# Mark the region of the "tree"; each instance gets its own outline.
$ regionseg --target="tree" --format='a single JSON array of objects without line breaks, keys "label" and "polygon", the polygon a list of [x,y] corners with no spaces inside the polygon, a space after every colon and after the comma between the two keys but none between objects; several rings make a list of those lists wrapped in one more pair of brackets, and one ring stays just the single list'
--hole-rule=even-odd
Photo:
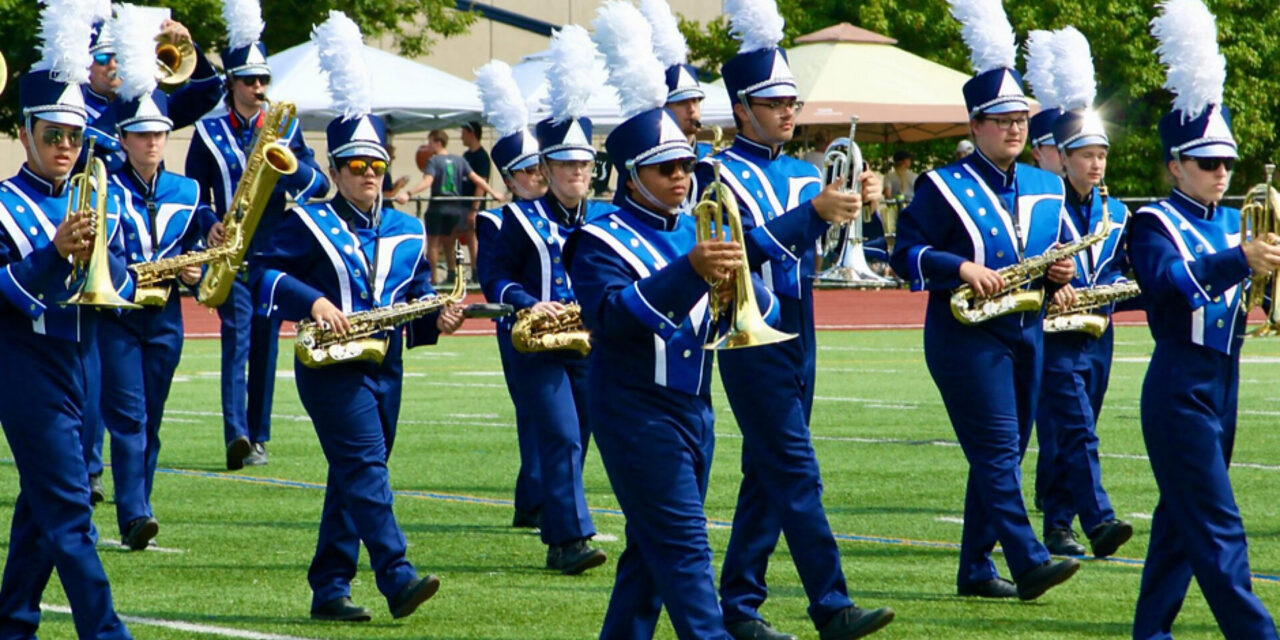
[{"label": "tree", "polygon": [[[1156,128],[1159,118],[1169,111],[1172,95],[1162,87],[1165,73],[1155,54],[1156,42],[1149,34],[1149,21],[1157,14],[1154,6],[1130,0],[1080,0],[1070,3],[1005,3],[1020,43],[1030,29],[1054,29],[1073,24],[1089,38],[1098,78],[1098,103],[1109,126],[1112,145],[1107,180],[1113,194],[1155,196],[1167,192],[1168,184]],[[1217,19],[1220,46],[1229,64],[1224,102],[1232,109],[1234,130],[1242,159],[1236,170],[1232,191],[1240,192],[1263,177],[1262,164],[1276,161],[1277,124],[1280,120],[1280,13],[1271,0],[1206,0]],[[969,73],[968,51],[961,40],[959,24],[950,17],[947,4],[938,0],[779,0],[779,10],[787,20],[785,47],[796,36],[844,21],[897,39],[900,48]],[[709,70],[716,70],[736,49],[723,18],[705,25],[684,21],[680,24],[689,39],[692,59]],[[913,145],[919,155],[937,159],[949,157],[955,140]],[[871,148],[883,157],[891,150]]]},{"label": "tree", "polygon": [[[435,42],[435,36],[447,37],[465,32],[475,20],[475,13],[456,11],[452,0],[310,0],[306,2],[284,2],[263,0],[261,4],[266,27],[261,37],[272,54],[309,40],[312,25],[325,21],[330,10],[341,10],[359,24],[368,42],[390,33],[401,53],[413,56],[426,53]],[[15,134],[21,124],[17,83],[19,77],[39,59],[37,32],[41,4],[32,0],[0,0],[0,41],[7,43],[4,48],[9,72],[9,85],[0,100],[0,128],[10,135]],[[206,51],[217,51],[227,44],[220,0],[129,0],[137,4],[171,7],[173,17],[189,28],[195,40]]]}]

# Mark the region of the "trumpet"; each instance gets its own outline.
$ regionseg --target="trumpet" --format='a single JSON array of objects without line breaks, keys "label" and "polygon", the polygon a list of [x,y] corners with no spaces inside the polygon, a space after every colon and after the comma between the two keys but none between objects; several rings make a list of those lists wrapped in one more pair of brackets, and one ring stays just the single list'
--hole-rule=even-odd
[{"label": "trumpet", "polygon": [[107,220],[107,172],[104,162],[93,155],[94,139],[90,138],[86,152],[88,156],[83,173],[70,177],[68,185],[73,194],[68,200],[65,219],[81,215],[86,211],[92,210],[95,224],[93,247],[89,260],[75,264],[75,277],[82,280],[80,287],[64,304],[104,308],[140,308],[137,304],[130,302],[119,295],[111,279],[108,249]]},{"label": "trumpet", "polygon": [[[880,288],[895,285],[894,281],[875,273],[867,263],[862,249],[864,220],[868,218],[870,212],[865,208],[854,220],[834,227],[831,232],[837,235],[839,254],[836,264],[814,276],[815,280],[837,284],[853,288]],[[855,140],[858,117],[852,116],[848,138],[838,138],[828,145],[824,158],[826,183],[839,185],[843,192],[861,192],[862,185],[859,176],[864,165],[863,156]]]},{"label": "trumpet", "polygon": [[[1264,237],[1268,234],[1280,234],[1280,219],[1276,218],[1280,210],[1280,194],[1271,184],[1275,168],[1275,164],[1266,164],[1265,169],[1265,182],[1254,186],[1249,192],[1245,203],[1241,210],[1241,232],[1245,240]],[[1270,298],[1270,306],[1264,323],[1249,334],[1254,337],[1266,337],[1280,334],[1280,286],[1280,280],[1276,271],[1255,273],[1250,279],[1250,287],[1245,303],[1246,314],[1255,307],[1262,306],[1266,298]]]},{"label": "trumpet", "polygon": [[189,80],[195,69],[197,58],[193,43],[186,37],[176,37],[167,32],[159,34],[156,39],[157,44],[155,48],[157,68],[157,79],[160,86],[167,91],[172,90],[184,84]]}]

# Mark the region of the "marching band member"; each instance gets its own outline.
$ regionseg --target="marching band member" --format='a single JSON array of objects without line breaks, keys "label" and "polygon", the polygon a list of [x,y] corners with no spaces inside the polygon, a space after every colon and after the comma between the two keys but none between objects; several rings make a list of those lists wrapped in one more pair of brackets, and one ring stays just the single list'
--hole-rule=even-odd
[{"label": "marching band member", "polygon": [[[253,264],[253,285],[260,314],[297,321],[306,317],[343,333],[349,326],[346,314],[418,299],[435,293],[429,284],[430,267],[425,258],[425,232],[421,221],[383,205],[380,185],[388,164],[385,124],[371,112],[371,94],[359,27],[342,13],[333,11],[326,22],[312,30],[322,66],[328,73],[330,93],[340,114],[327,127],[331,177],[338,186],[338,196],[325,203],[298,206],[278,225]],[[369,621],[370,611],[352,603],[350,587],[356,572],[360,542],[367,548],[378,586],[395,618],[406,617],[439,589],[436,576],[420,577],[406,558],[406,539],[394,517],[387,465],[396,432],[402,386],[402,331],[389,332],[390,345],[381,364],[354,361],[310,368],[297,361],[295,371],[299,396],[312,421],[330,467],[317,549],[307,577],[313,591],[311,618],[320,620]],[[407,347],[436,343],[439,333],[453,333],[463,321],[460,309],[448,308],[408,324]]]},{"label": "marching band member", "polygon": [[[736,0],[727,4],[734,34],[743,42],[739,53],[723,66],[722,72],[740,132],[730,148],[714,157],[723,163],[722,178],[735,195],[742,211],[747,257],[779,299],[782,331],[799,334],[796,340],[749,349],[731,350],[721,354],[720,375],[743,437],[743,477],[721,579],[721,598],[728,630],[734,638],[793,638],[770,628],[757,611],[766,598],[765,570],[780,534],[786,534],[790,551],[810,601],[809,614],[823,640],[861,637],[890,623],[895,613],[890,609],[862,610],[849,599],[838,549],[821,502],[821,478],[809,431],[816,357],[812,293],[815,242],[833,222],[845,222],[860,214],[863,195],[882,191],[879,181],[867,171],[863,194],[842,192],[838,186],[823,187],[815,166],[781,154],[782,146],[792,138],[799,105],[796,86],[783,50],[778,47],[784,25],[773,0]],[[699,168],[699,183],[706,186],[712,178],[712,165],[704,161]]]},{"label": "marching band member", "polygon": [[[588,401],[592,424],[605,468],[626,519],[626,548],[620,558],[610,603],[599,637],[603,640],[638,640],[652,638],[664,605],[679,639],[729,640],[717,600],[703,508],[714,447],[714,422],[709,393],[713,352],[702,349],[714,336],[714,319],[708,311],[708,280],[724,280],[742,263],[742,247],[716,238],[698,242],[694,218],[681,214],[696,157],[674,115],[663,107],[662,65],[654,58],[644,17],[627,1],[606,2],[594,22],[595,37],[608,62],[610,81],[617,89],[627,119],[608,136],[605,147],[620,179],[612,210],[585,225],[571,241],[571,270],[593,341]],[[778,312],[767,291],[758,286],[760,304]]]},{"label": "marching band member", "polygon": [[[496,303],[501,293],[494,288],[501,276],[494,271],[492,252],[497,251],[505,211],[517,206],[513,202],[532,202],[546,195],[547,186],[539,166],[539,148],[537,140],[528,127],[528,108],[506,62],[493,60],[476,71],[477,84],[483,103],[486,118],[497,131],[498,139],[490,150],[491,157],[512,198],[512,203],[477,213],[476,224],[478,248],[476,267],[477,277],[488,300]],[[515,410],[520,463],[515,486],[513,527],[538,528],[544,494],[538,458],[538,441],[528,404],[517,388],[522,380],[513,361],[516,357],[511,339],[512,317],[495,318],[498,347],[505,379]]]},{"label": "marching band member", "polygon": [[[228,26],[229,46],[222,58],[227,71],[227,112],[198,121],[186,161],[186,175],[200,183],[201,200],[211,203],[218,220],[227,212],[245,166],[246,153],[250,152],[268,109],[265,93],[271,78],[266,61],[266,48],[259,40],[263,24],[258,0],[224,0],[223,15]],[[270,415],[274,388],[279,320],[254,314],[244,268],[225,303],[217,308],[221,324],[222,353],[221,390],[227,469],[234,470],[267,463],[265,444],[270,438]],[[327,193],[330,185],[314,160],[314,153],[306,144],[300,127],[296,122],[280,142],[292,150],[298,161],[297,171],[291,176],[281,176],[265,209],[249,248],[250,257],[266,247],[266,239],[284,216],[286,198],[301,202]],[[210,243],[218,246],[225,236],[221,222],[211,222]]]},{"label": "marching band member", "polygon": [[[96,352],[94,324],[99,314],[66,302],[79,285],[67,286],[74,273],[70,257],[87,262],[95,242],[107,242],[107,237],[95,237],[94,212],[70,211],[76,195],[67,183],[80,152],[87,114],[79,85],[87,80],[91,12],[81,0],[49,0],[41,13],[42,61],[20,79],[19,99],[23,120],[19,135],[27,160],[16,175],[0,184],[0,352],[5,353],[5,365],[0,368],[0,421],[18,472],[20,490],[14,504],[8,550],[0,590],[0,637],[35,638],[40,621],[42,595],[55,567],[67,597],[78,637],[102,640],[128,639],[132,637],[114,610],[110,586],[95,547],[96,540],[81,435],[86,406],[85,361]],[[109,252],[114,285],[123,281],[122,295],[133,295],[123,264]],[[116,214],[116,198],[108,197],[107,223]]]},{"label": "marching band member", "polygon": [[[580,115],[593,88],[589,71],[596,50],[584,28],[568,24],[553,35],[550,50],[551,116],[535,126],[540,149],[540,165],[549,187],[545,196],[533,201],[517,202],[504,210],[502,229],[494,246],[489,299],[533,312],[558,316],[575,297],[563,257],[564,241],[605,206],[587,201],[595,152],[591,144],[591,121]],[[583,495],[582,468],[590,435],[586,411],[586,359],[564,350],[514,354],[511,362],[522,381],[517,388],[533,423],[538,445],[538,459],[544,493],[540,520],[542,541],[548,546],[546,567],[570,575],[604,564],[606,553],[587,544],[596,533]]]},{"label": "marching band member", "polygon": [[[1082,331],[1048,332],[1044,338],[1043,370],[1036,422],[1042,463],[1048,443],[1056,473],[1056,482],[1042,494],[1046,548],[1053,554],[1084,555],[1085,548],[1074,539],[1071,523],[1077,514],[1095,557],[1109,557],[1133,535],[1130,523],[1117,519],[1101,480],[1096,427],[1108,383],[1115,335],[1109,322],[1105,333],[1097,339]],[[1125,281],[1124,241],[1129,212],[1119,200],[1100,196],[1098,187],[1105,175],[1109,141],[1100,115],[1092,107],[1097,90],[1088,40],[1072,26],[1053,33],[1054,73],[1064,112],[1055,120],[1052,133],[1064,170],[1066,215],[1062,222],[1071,241],[1101,230],[1105,220],[1112,224],[1107,240],[1075,257],[1076,275],[1068,287],[1079,289]],[[1065,286],[1057,295],[1059,305],[1064,307],[1070,294]]]},{"label": "marching band member", "polygon": [[[676,18],[666,0],[641,0],[639,8],[648,21],[653,35],[653,47],[660,63],[665,67],[665,83],[668,91],[665,106],[675,117],[698,159],[704,158],[712,153],[712,144],[696,140],[697,133],[702,128],[701,105],[705,97],[705,92],[698,81],[696,69],[687,63],[688,49],[686,39],[679,30]],[[690,176],[691,182],[685,209],[687,213],[700,196],[696,176]]]},{"label": "marching band member", "polygon": [[[1054,174],[1015,162],[1026,143],[1029,109],[1014,62],[1017,53],[1013,32],[999,0],[950,0],[952,13],[963,25],[963,37],[971,49],[976,75],[963,86],[976,152],[954,163],[928,172],[918,182],[915,197],[900,218],[892,268],[909,280],[912,290],[929,290],[923,341],[926,361],[970,467],[957,581],[959,595],[1031,600],[1071,577],[1080,567],[1076,559],[1053,562],[1033,531],[1021,496],[1020,463],[1030,435],[1039,387],[1043,332],[1041,311],[1007,314],[970,326],[955,319],[949,306],[952,290],[967,282],[980,297],[1000,290],[1004,281],[996,270],[1044,253],[1058,241],[1064,196],[1062,181]],[[1062,258],[1049,267],[1046,276],[1030,286],[1053,288],[1069,282],[1074,274],[1073,261]],[[1015,582],[999,578],[989,554],[999,540]]]},{"label": "marching band member", "polygon": [[[196,181],[162,170],[163,154],[172,125],[167,94],[156,88],[153,36],[159,25],[140,6],[120,5],[112,29],[117,36],[120,84],[111,116],[126,163],[111,174],[111,181],[124,195],[121,219],[124,255],[128,263],[144,263],[172,257],[194,249],[202,236],[199,220],[210,213],[200,199]],[[99,324],[104,398],[102,413],[111,435],[112,468],[117,518],[123,544],[134,550],[143,550],[159,531],[150,500],[160,447],[159,430],[172,379],[180,360],[183,338],[183,324],[176,282],[171,282],[168,300],[161,306],[104,315]],[[191,266],[180,278],[188,287],[200,283],[201,267]]]},{"label": "marching band member", "polygon": [[1161,4],[1162,14],[1152,22],[1152,33],[1160,43],[1157,53],[1169,69],[1165,86],[1175,93],[1173,109],[1158,122],[1166,164],[1177,186],[1168,198],[1138,210],[1131,222],[1129,253],[1141,288],[1155,345],[1141,396],[1142,431],[1160,495],[1154,514],[1134,623],[1133,639],[1164,640],[1172,638],[1172,627],[1194,575],[1225,639],[1277,639],[1276,623],[1252,590],[1245,531],[1228,475],[1236,428],[1240,354],[1247,318],[1243,298],[1248,294],[1247,277],[1280,268],[1280,239],[1269,233],[1244,240],[1239,211],[1219,205],[1228,185],[1237,152],[1228,108],[1222,102],[1226,60],[1218,51],[1215,18],[1199,0],[1168,0]]}]

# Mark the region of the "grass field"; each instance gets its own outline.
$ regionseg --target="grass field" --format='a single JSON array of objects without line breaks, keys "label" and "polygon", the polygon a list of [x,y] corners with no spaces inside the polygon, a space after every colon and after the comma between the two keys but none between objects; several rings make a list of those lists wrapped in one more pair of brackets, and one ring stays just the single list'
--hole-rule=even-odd
[{"label": "grass field", "polygon": [[[293,386],[290,342],[283,343],[269,466],[233,473],[224,472],[216,340],[187,343],[162,430],[164,445],[153,504],[162,527],[153,550],[131,554],[105,543],[101,550],[121,614],[238,630],[253,638],[582,639],[596,637],[608,600],[624,524],[595,450],[586,463],[586,492],[611,562],[581,577],[565,577],[543,571],[544,549],[536,535],[509,527],[511,486],[518,463],[513,418],[492,337],[460,337],[408,354],[403,413],[391,469],[398,518],[409,540],[411,562],[442,579],[441,592],[410,618],[393,622],[365,564],[354,588],[354,600],[376,611],[374,622],[358,626],[309,621],[310,593],[304,576],[313,551],[325,472],[324,460]],[[1100,430],[1105,483],[1120,516],[1133,521],[1137,532],[1116,561],[1088,561],[1074,580],[1033,603],[977,601],[953,596],[966,466],[924,365],[919,331],[821,333],[817,394],[812,430],[825,481],[825,505],[840,542],[851,594],[863,607],[894,606],[899,618],[876,638],[1127,638],[1156,494],[1140,434],[1138,396],[1151,344],[1145,328],[1123,328],[1117,334],[1116,361]],[[1273,611],[1280,601],[1280,512],[1275,501],[1280,480],[1280,437],[1273,391],[1280,365],[1280,341],[1250,342],[1245,346],[1234,484],[1250,537],[1256,591]],[[718,442],[706,512],[718,524],[710,532],[718,563],[728,539],[739,474],[740,439],[717,380]],[[818,638],[805,612],[807,602],[783,542],[770,567],[771,596],[762,613],[776,626],[805,638]],[[1176,629],[1179,639],[1220,637],[1207,607],[1194,584]],[[133,622],[130,627],[138,638],[201,638],[215,635]],[[0,465],[0,508],[7,523],[17,485],[12,464]],[[68,614],[50,611],[40,631],[43,638],[74,638]],[[117,538],[113,504],[101,505],[95,519],[103,538]],[[46,593],[46,604],[66,605],[56,578]],[[1030,487],[1035,455],[1029,455],[1024,470]],[[675,637],[664,621],[657,637]]]}]

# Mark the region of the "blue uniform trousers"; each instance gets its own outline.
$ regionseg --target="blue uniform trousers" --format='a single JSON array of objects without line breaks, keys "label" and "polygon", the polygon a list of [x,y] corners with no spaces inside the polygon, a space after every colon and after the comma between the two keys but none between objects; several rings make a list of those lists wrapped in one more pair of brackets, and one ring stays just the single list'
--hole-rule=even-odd
[{"label": "blue uniform trousers", "polygon": [[99,322],[99,351],[102,355],[103,393],[109,401],[103,403],[102,414],[111,435],[112,470],[118,524],[122,535],[127,533],[129,523],[136,519],[154,516],[150,502],[160,447],[159,430],[173,377],[180,361],[183,338],[181,303],[175,291],[164,308],[147,308],[130,311],[119,317],[108,315]]},{"label": "blue uniform trousers", "polygon": [[[70,604],[78,638],[99,640],[132,638],[114,610],[109,583],[95,548],[97,534],[91,520],[87,474],[81,442],[88,365],[95,350],[90,342],[75,343],[33,335],[28,328],[0,327],[0,353],[5,353],[5,366],[0,367],[0,421],[19,472],[19,492],[14,508],[0,595],[0,640],[34,640],[40,617],[40,600],[54,568],[57,572]],[[92,319],[83,324],[92,328]]]},{"label": "blue uniform trousers", "polygon": [[589,397],[590,415],[602,461],[626,520],[626,548],[619,559],[613,591],[600,636],[601,640],[651,639],[664,603],[677,636],[683,640],[728,640],[717,597],[703,507],[714,450],[714,419],[709,402],[704,398],[672,392],[659,395],[620,388],[593,375]]},{"label": "blue uniform trousers", "polygon": [[543,498],[543,490],[539,465],[537,437],[533,430],[534,424],[524,403],[517,400],[519,396],[516,388],[521,382],[511,361],[517,356],[511,341],[510,329],[499,325],[496,329],[498,347],[505,380],[515,408],[517,436],[520,459],[520,465],[515,485],[514,504],[516,512],[533,514],[541,510]]},{"label": "blue uniform trousers", "polygon": [[307,575],[313,593],[313,607],[350,594],[350,583],[356,574],[359,546],[362,541],[368,552],[378,589],[389,601],[418,576],[406,556],[407,541],[394,516],[387,463],[394,441],[401,400],[400,340],[395,338],[382,366],[365,363],[342,364],[313,369],[295,363],[299,398],[312,420],[329,468],[316,552]]},{"label": "blue uniform trousers", "polygon": [[[254,443],[270,441],[270,416],[274,389],[280,320],[253,314],[253,297],[247,285],[237,277],[226,301],[217,310],[221,323],[222,368],[221,373],[221,390],[225,443],[245,435]],[[246,378],[246,362],[249,370]]]},{"label": "blue uniform trousers", "polygon": [[962,586],[997,578],[997,571],[989,556],[997,540],[1001,544],[1013,579],[1049,560],[1049,553],[1033,533],[1022,497],[1020,463],[1030,437],[1041,373],[1041,346],[1043,334],[1037,328],[1023,328],[1017,337],[1001,337],[982,327],[963,327],[952,321],[930,321],[924,328],[926,364],[942,398],[951,422],[970,467],[966,490],[963,527],[957,584]]},{"label": "blue uniform trousers", "polygon": [[803,300],[780,298],[781,328],[807,327],[797,339],[775,345],[721,352],[719,370],[733,412],[743,436],[742,478],[730,540],[722,570],[721,597],[727,623],[761,618],[758,609],[767,598],[766,570],[780,534],[784,534],[809,602],[808,613],[816,626],[823,626],[832,616],[853,604],[848,595],[840,555],[821,501],[823,488],[815,452],[810,442],[809,421],[813,404],[815,338],[813,330],[811,293],[806,292]]},{"label": "blue uniform trousers", "polygon": [[587,406],[587,361],[576,356],[549,352],[529,354],[512,352],[513,375],[519,379],[516,404],[525,406],[537,440],[537,455],[543,490],[541,521],[541,540],[548,545],[559,545],[594,536],[595,529],[585,501],[582,472],[590,434]]},{"label": "blue uniform trousers", "polygon": [[[101,409],[102,386],[101,373],[101,355],[98,351],[97,323],[91,323],[82,326],[82,340],[91,346],[84,360],[86,368],[84,418],[80,428],[81,434],[81,444],[88,475],[99,476],[103,474],[104,466],[102,455],[105,433],[105,425]],[[84,308],[82,313],[96,313],[91,308]]]},{"label": "blue uniform trousers", "polygon": [[1157,341],[1142,391],[1142,431],[1160,495],[1152,523],[1151,537],[1136,608],[1133,637],[1139,640],[1168,639],[1192,577],[1196,578],[1225,638],[1258,640],[1277,639],[1276,626],[1252,589],[1246,535],[1228,475],[1236,427],[1239,359],[1207,348]]},{"label": "blue uniform trousers", "polygon": [[[1108,496],[1102,485],[1096,429],[1109,379],[1115,332],[1110,328],[1097,340],[1080,332],[1049,333],[1044,336],[1044,365],[1036,423],[1037,438],[1041,446],[1037,466],[1037,493],[1043,497],[1044,531],[1070,528],[1074,517],[1078,514],[1082,529],[1086,534],[1098,525],[1116,518]],[[1046,475],[1044,491],[1040,490],[1042,473]]]}]

